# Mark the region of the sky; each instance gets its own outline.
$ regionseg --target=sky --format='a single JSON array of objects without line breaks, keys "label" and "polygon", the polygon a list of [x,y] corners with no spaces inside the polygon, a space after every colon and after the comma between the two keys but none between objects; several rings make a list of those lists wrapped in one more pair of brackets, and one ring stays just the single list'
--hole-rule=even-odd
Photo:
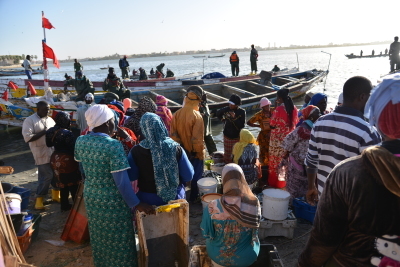
[{"label": "sky", "polygon": [[115,54],[136,54],[156,52],[166,52],[248,47],[252,44],[263,47],[273,46],[306,45],[357,43],[392,40],[394,36],[400,35],[400,30],[396,16],[399,10],[400,4],[398,0],[367,1],[351,0],[320,1],[312,0],[305,1],[291,0],[255,0],[251,1],[235,0],[203,0],[199,1],[185,0],[141,0],[119,0],[115,1],[93,0],[0,0],[0,55],[37,55],[41,57],[41,41],[43,37],[43,29],[41,25],[41,10],[56,29],[46,30],[47,43],[55,52],[59,59],[97,57]]}]

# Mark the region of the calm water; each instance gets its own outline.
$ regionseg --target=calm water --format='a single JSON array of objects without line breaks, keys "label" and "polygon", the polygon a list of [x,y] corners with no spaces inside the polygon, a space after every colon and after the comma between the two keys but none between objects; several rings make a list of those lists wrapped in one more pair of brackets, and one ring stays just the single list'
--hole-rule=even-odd
[{"label": "calm water", "polygon": [[[364,50],[364,55],[370,55],[374,48],[376,55],[390,46],[384,45],[355,46],[318,49],[302,49],[267,51],[259,52],[258,70],[271,70],[276,63],[281,68],[290,68],[297,67],[297,52],[300,70],[319,69],[328,69],[330,55],[320,52],[322,51],[332,54],[329,68],[330,72],[326,80],[325,92],[328,96],[328,107],[334,108],[345,81],[352,76],[360,75],[369,78],[375,85],[381,76],[389,72],[389,62],[388,57],[376,58],[352,59],[348,59],[343,55],[352,53],[359,54],[360,50]],[[174,56],[132,59],[128,59],[131,71],[140,67],[146,69],[147,73],[161,63],[165,63],[164,73],[168,67],[178,76],[190,73],[203,71],[203,59],[187,55]],[[84,67],[84,74],[93,81],[103,80],[107,76],[108,70],[100,70],[100,67],[105,67],[110,66],[116,69],[117,75],[121,74],[118,64],[118,60],[109,60],[105,61],[95,61],[81,62]],[[204,62],[204,72],[206,73],[218,71],[227,76],[231,76],[229,58],[230,54],[226,54],[226,56],[221,58],[207,58]],[[63,80],[65,72],[73,76],[73,63],[62,63],[60,69],[56,69],[51,63],[49,65],[50,79],[59,80]],[[250,71],[249,52],[239,52],[240,64],[240,74],[248,74]],[[222,124],[213,120],[213,134],[219,150],[223,148],[221,141],[222,137]],[[324,84],[323,83],[313,88],[313,92],[324,92]],[[259,133],[257,128],[249,128],[255,134]],[[41,79],[43,75],[35,75],[33,79]],[[0,139],[0,148],[3,144],[3,139]],[[248,119],[252,114],[248,114]]]}]

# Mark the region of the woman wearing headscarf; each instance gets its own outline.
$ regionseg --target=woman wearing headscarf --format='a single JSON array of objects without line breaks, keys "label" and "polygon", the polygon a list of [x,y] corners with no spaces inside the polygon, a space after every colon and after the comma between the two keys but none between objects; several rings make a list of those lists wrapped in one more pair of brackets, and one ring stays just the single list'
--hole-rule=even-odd
[{"label": "woman wearing headscarf", "polygon": [[259,154],[259,158],[260,164],[264,166],[268,166],[268,158],[270,138],[271,133],[270,122],[273,112],[276,109],[270,107],[271,103],[268,98],[263,97],[260,101],[260,106],[261,110],[252,116],[246,124],[252,127],[260,127],[261,129],[257,138],[257,141],[259,145],[260,150]]},{"label": "woman wearing headscarf", "polygon": [[309,105],[312,105],[318,107],[320,111],[321,115],[324,115],[330,112],[326,110],[327,108],[327,95],[322,93],[317,93],[313,95],[309,103]]},{"label": "woman wearing headscarf", "polygon": [[187,157],[185,152],[180,145],[168,137],[168,133],[160,117],[152,113],[146,113],[141,117],[140,125],[145,138],[142,142],[131,150],[128,157],[128,161],[131,168],[128,172],[131,180],[134,181],[138,180],[139,191],[137,194],[139,200],[148,204],[158,206],[166,204],[171,200],[186,198],[185,191],[185,183],[191,181],[194,173],[193,168]]},{"label": "woman wearing headscarf", "polygon": [[290,132],[294,130],[298,121],[297,113],[297,109],[289,95],[289,89],[282,89],[277,92],[277,98],[276,102],[277,106],[275,110],[271,119],[270,125],[272,129],[271,132],[269,152],[269,169],[268,184],[272,187],[281,188],[285,187],[286,183],[282,178],[278,181],[278,167],[282,160],[283,155],[284,151],[281,145],[284,139]]},{"label": "woman wearing headscarf", "polygon": [[212,260],[214,266],[228,266],[243,267],[251,265],[257,258],[260,248],[260,243],[258,237],[258,229],[261,217],[261,212],[259,200],[252,192],[246,182],[242,169],[237,164],[229,164],[224,167],[222,172],[223,194],[220,199],[212,200],[204,210],[201,224],[202,234],[206,241],[206,246],[208,255]]},{"label": "woman wearing headscarf", "polygon": [[131,208],[148,213],[154,212],[153,208],[138,199],[131,186],[127,172],[130,167],[120,141],[110,138],[114,133],[114,113],[105,105],[95,105],[88,109],[85,115],[90,131],[87,135],[81,136],[77,139],[75,147],[75,159],[82,163],[86,175],[84,193],[84,197],[89,223],[89,230],[95,267],[106,266],[138,266],[132,217]]},{"label": "woman wearing headscarf", "polygon": [[169,108],[167,107],[168,101],[165,97],[161,95],[157,95],[156,99],[156,103],[157,107],[156,113],[162,120],[169,134],[170,130],[170,128],[172,117],[173,117],[171,112]]},{"label": "woman wearing headscarf", "polygon": [[146,96],[139,101],[138,106],[135,110],[133,115],[131,115],[129,119],[127,119],[124,126],[132,130],[139,139],[140,141],[144,139],[140,126],[140,120],[143,115],[147,112],[155,113],[157,109],[157,107],[153,100]]},{"label": "woman wearing headscarf", "polygon": [[256,140],[250,131],[246,129],[242,129],[240,133],[240,138],[239,142],[234,145],[232,154],[234,155],[233,161],[241,167],[245,176],[246,181],[248,185],[253,185],[257,181],[259,173],[258,165],[259,165],[256,148],[257,144]]},{"label": "woman wearing headscarf", "polygon": [[51,156],[50,163],[53,169],[56,180],[56,185],[60,190],[60,197],[61,211],[66,211],[70,210],[72,205],[68,201],[69,193],[74,201],[78,186],[78,185],[81,180],[81,174],[79,170],[79,164],[74,159],[74,151],[76,139],[74,135],[70,130],[71,119],[69,113],[60,111],[55,115],[55,126],[46,131],[46,145],[49,147],[54,147],[54,151]]},{"label": "woman wearing headscarf", "polygon": [[282,143],[282,147],[285,151],[285,158],[287,158],[286,187],[292,198],[304,197],[307,192],[308,186],[308,181],[305,169],[304,160],[306,156],[308,148],[308,144],[311,136],[311,131],[315,122],[320,116],[320,112],[317,106],[310,105],[302,110],[303,114],[304,122],[294,130],[286,136]]},{"label": "woman wearing headscarf", "polygon": [[[400,74],[387,75],[380,84],[374,88],[365,108],[364,116],[369,119],[369,124],[377,129],[382,136],[383,142],[378,145],[369,146],[362,151],[360,155],[349,158],[337,164],[330,173],[319,201],[313,229],[307,244],[299,258],[298,265],[302,267],[319,266],[400,266],[400,151]],[[349,101],[348,92],[344,92],[344,107]]]}]

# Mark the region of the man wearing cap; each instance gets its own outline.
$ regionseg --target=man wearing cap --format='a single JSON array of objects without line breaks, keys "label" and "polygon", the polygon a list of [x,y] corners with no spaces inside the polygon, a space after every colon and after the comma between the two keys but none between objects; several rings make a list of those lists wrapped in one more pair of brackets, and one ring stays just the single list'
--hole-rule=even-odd
[{"label": "man wearing cap", "polygon": [[174,113],[171,123],[170,134],[172,139],[181,145],[186,151],[190,161],[194,169],[194,175],[191,184],[191,188],[190,201],[195,201],[198,197],[199,192],[198,191],[197,181],[202,177],[204,166],[204,125],[202,116],[199,111],[199,105],[202,100],[203,94],[203,89],[199,86],[191,86],[187,89],[187,93],[184,99],[183,107]]},{"label": "man wearing cap", "polygon": [[245,127],[246,117],[246,111],[242,108],[238,107],[241,105],[241,99],[238,95],[234,94],[230,98],[228,102],[229,106],[222,108],[217,111],[216,115],[220,120],[224,122],[224,128],[223,132],[224,136],[224,160],[226,164],[232,163],[232,150],[234,145],[239,141],[240,137],[240,131]]},{"label": "man wearing cap", "polygon": [[260,147],[259,158],[260,163],[264,166],[268,166],[269,148],[270,137],[271,133],[270,122],[274,109],[270,107],[272,102],[267,98],[263,97],[260,101],[260,106],[261,110],[255,114],[248,120],[247,125],[254,127],[259,127],[261,130],[257,138],[257,141]]},{"label": "man wearing cap", "polygon": [[77,77],[79,71],[83,72],[81,71],[83,71],[83,67],[81,63],[77,61],[79,60],[75,59],[74,61],[74,65],[75,77]]},{"label": "man wearing cap", "polygon": [[92,93],[88,93],[85,97],[85,104],[80,106],[77,110],[77,115],[76,122],[81,132],[81,133],[87,129],[87,122],[85,117],[85,113],[89,108],[95,104],[94,101],[94,96]]},{"label": "man wearing cap", "polygon": [[229,60],[230,60],[232,76],[238,76],[239,72],[239,58],[236,52],[237,51],[233,51],[231,55]]},{"label": "man wearing cap", "polygon": [[127,56],[125,55],[124,57],[119,60],[119,66],[121,70],[122,74],[122,79],[129,78],[129,64],[127,60]]},{"label": "man wearing cap", "polygon": [[[400,139],[400,75],[389,75],[374,89],[365,107],[364,116],[368,118],[371,127],[376,127],[383,140],[381,144],[368,147],[362,151],[361,155],[355,156],[342,161],[330,172],[323,193],[319,202],[313,228],[307,244],[298,261],[298,267],[337,266],[400,266]],[[344,90],[344,107],[348,101],[348,94]]]},{"label": "man wearing cap", "polygon": [[104,81],[102,86],[103,90],[109,92],[114,93],[118,96],[120,101],[121,101],[126,98],[130,98],[130,90],[125,88],[122,79],[115,75],[114,68],[110,67],[109,69],[109,73],[107,77]]},{"label": "man wearing cap", "polygon": [[77,70],[75,79],[69,79],[64,82],[64,90],[66,91],[68,86],[74,86],[77,94],[75,101],[83,101],[85,97],[88,93],[90,93],[94,94],[94,88],[92,82],[84,75],[83,75],[82,71],[78,71]]}]

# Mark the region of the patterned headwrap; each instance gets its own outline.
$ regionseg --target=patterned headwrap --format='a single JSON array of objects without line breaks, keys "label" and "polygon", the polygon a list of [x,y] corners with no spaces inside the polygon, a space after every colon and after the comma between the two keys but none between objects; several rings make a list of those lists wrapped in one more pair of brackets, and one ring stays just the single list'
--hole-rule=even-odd
[{"label": "patterned headwrap", "polygon": [[136,135],[139,135],[141,131],[140,124],[140,120],[143,115],[147,112],[155,113],[157,107],[153,100],[148,97],[144,96],[139,102],[138,106],[135,110],[134,114],[125,122],[125,127],[129,128],[129,129],[133,130]]},{"label": "patterned headwrap", "polygon": [[230,215],[234,219],[240,224],[245,227],[258,228],[260,223],[261,215],[261,210],[258,198],[253,194],[246,181],[241,167],[232,163],[225,166],[222,171],[223,195],[221,198],[221,203],[224,208]]},{"label": "patterned headwrap", "polygon": [[240,132],[240,140],[234,145],[232,154],[234,155],[234,161],[237,165],[239,161],[239,160],[243,153],[244,149],[247,145],[251,143],[257,145],[257,142],[255,138],[252,133],[248,130],[246,129],[242,129]]},{"label": "patterned headwrap", "polygon": [[322,93],[317,93],[313,95],[309,103],[309,105],[313,105],[316,106],[321,100],[325,98],[326,99],[327,99],[327,95]]},{"label": "patterned headwrap", "polygon": [[156,113],[163,121],[169,133],[172,119],[173,116],[172,115],[171,111],[167,108],[168,100],[164,96],[158,95],[156,98],[156,102],[157,108]]},{"label": "patterned headwrap", "polygon": [[400,139],[400,74],[396,74],[388,75],[381,83],[374,88],[365,108],[365,117],[369,118],[369,122],[372,126],[376,126],[380,132],[392,139]]},{"label": "patterned headwrap", "polygon": [[153,113],[145,113],[140,120],[140,125],[142,132],[146,139],[139,143],[140,146],[146,149],[150,149],[153,165],[155,182],[158,196],[162,198],[165,203],[176,198],[177,188],[179,184],[179,177],[178,164],[176,156],[178,143],[177,143],[168,137],[168,133],[160,117]]},{"label": "patterned headwrap", "polygon": [[308,106],[302,110],[302,115],[304,120],[307,120],[310,114],[311,114],[317,109],[319,108],[313,105],[310,105]]},{"label": "patterned headwrap", "polygon": [[55,126],[57,126],[61,128],[68,129],[70,128],[70,123],[71,121],[69,113],[62,111],[61,111],[57,113],[55,117]]}]

